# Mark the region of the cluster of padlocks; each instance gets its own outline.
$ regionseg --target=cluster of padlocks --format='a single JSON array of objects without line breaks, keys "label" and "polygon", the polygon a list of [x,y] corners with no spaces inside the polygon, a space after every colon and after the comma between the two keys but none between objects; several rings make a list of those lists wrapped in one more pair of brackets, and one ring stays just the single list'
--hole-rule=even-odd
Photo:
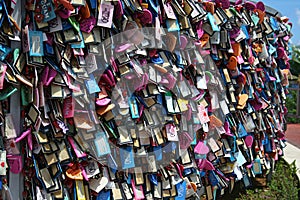
[{"label": "cluster of padlocks", "polygon": [[[242,182],[245,188],[251,186],[253,177],[264,177],[272,171],[279,156],[283,154],[286,124],[284,116],[287,112],[285,101],[287,92],[289,68],[289,42],[292,25],[287,17],[282,17],[275,11],[266,7],[262,2],[218,0],[212,1],[174,0],[70,0],[29,0],[23,3],[20,12],[22,23],[14,18],[16,11],[14,1],[8,2],[3,0],[0,4],[0,67],[1,133],[0,170],[2,191],[6,191],[6,200],[10,196],[6,181],[9,173],[24,175],[23,199],[71,199],[75,200],[110,199],[215,199],[231,191],[237,181]],[[10,110],[14,105],[21,108],[21,121],[15,120]],[[17,102],[10,102],[10,98],[17,94],[21,96]],[[21,45],[14,49],[11,41]],[[21,127],[21,135],[16,134]]]}]

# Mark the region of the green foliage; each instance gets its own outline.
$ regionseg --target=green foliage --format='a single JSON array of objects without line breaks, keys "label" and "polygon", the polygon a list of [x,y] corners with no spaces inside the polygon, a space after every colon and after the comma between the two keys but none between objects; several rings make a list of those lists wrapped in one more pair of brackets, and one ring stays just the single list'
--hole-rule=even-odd
[{"label": "green foliage", "polygon": [[293,47],[292,48],[292,59],[288,62],[290,62],[290,70],[292,74],[296,76],[300,75],[300,48],[299,46],[295,46]]},{"label": "green foliage", "polygon": [[[288,109],[288,113],[294,115],[296,115],[297,103],[297,101],[296,90],[291,90],[288,92],[290,92],[288,96],[287,97],[286,102],[286,106]],[[287,122],[290,123],[300,123],[300,119],[289,117],[287,117]]]},{"label": "green foliage", "polygon": [[289,61],[290,65],[290,70],[293,75],[296,76],[300,75],[300,63],[297,62],[293,60],[291,60]]},{"label": "green foliage", "polygon": [[244,200],[260,200],[264,199],[277,200],[294,200],[298,199],[299,186],[298,179],[296,175],[297,167],[296,169],[295,161],[291,164],[290,165],[286,164],[283,160],[279,160],[279,161],[276,166],[275,173],[273,174],[271,182],[269,183],[267,188],[257,188],[250,190],[246,190],[246,194],[241,194],[239,198],[237,199]]},{"label": "green foliage", "polygon": [[[300,47],[298,46],[293,46],[292,49],[292,59],[288,62],[290,62],[290,69],[291,73],[295,76],[300,76]],[[292,115],[296,115],[297,110],[297,100],[296,91],[294,90],[289,90],[289,93],[286,100],[286,105],[288,109],[289,114]],[[289,117],[287,117],[287,122],[290,123],[300,123],[300,119]]]},{"label": "green foliage", "polygon": [[300,64],[300,50],[299,46],[293,46],[292,49],[292,60],[299,64]]}]

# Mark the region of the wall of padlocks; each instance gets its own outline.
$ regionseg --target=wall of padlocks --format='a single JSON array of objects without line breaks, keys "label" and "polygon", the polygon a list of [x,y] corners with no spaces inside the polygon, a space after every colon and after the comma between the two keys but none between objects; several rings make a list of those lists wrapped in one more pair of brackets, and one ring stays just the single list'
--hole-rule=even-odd
[{"label": "wall of padlocks", "polygon": [[215,199],[231,191],[238,180],[246,187],[251,187],[253,177],[264,177],[274,169],[274,163],[283,153],[286,126],[285,117],[287,111],[285,104],[288,83],[287,76],[289,72],[289,42],[292,25],[287,17],[279,17],[278,13],[268,12],[264,4],[242,1],[216,0],[211,2],[187,0],[115,0],[111,1],[81,0],[39,0],[22,2],[1,0],[0,5],[0,64],[1,69],[0,86],[1,114],[0,167],[2,199],[45,199],[76,199],[80,200],[97,199]]}]

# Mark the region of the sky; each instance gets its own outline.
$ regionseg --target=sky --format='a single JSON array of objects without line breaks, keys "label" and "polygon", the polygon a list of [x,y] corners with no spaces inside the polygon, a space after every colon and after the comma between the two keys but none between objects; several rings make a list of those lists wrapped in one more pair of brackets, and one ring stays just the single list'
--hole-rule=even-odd
[{"label": "sky", "polygon": [[283,16],[287,16],[290,20],[289,21],[293,23],[292,31],[293,35],[292,39],[291,39],[293,44],[298,45],[300,45],[300,0],[260,0],[266,5],[275,9],[280,12]]}]

